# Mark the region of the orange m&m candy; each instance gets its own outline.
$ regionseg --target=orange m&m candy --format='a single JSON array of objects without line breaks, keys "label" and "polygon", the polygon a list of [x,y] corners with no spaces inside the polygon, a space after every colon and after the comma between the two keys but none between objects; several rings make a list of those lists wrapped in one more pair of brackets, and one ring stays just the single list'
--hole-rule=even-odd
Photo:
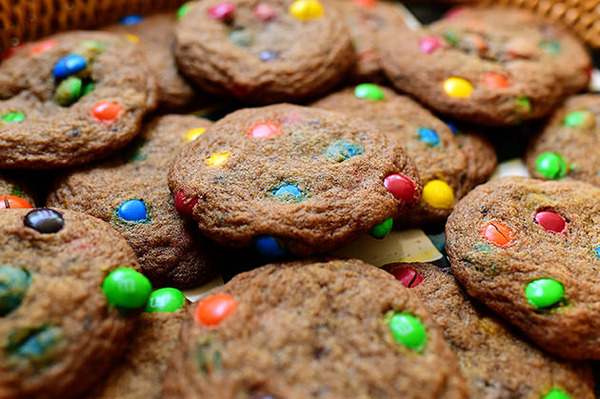
[{"label": "orange m&m candy", "polygon": [[237,307],[237,303],[231,294],[218,294],[209,297],[201,301],[196,307],[194,316],[197,323],[207,326],[216,326],[233,313]]},{"label": "orange m&m candy", "polygon": [[33,207],[25,200],[17,196],[11,195],[6,195],[4,196],[0,196],[0,209],[12,209],[29,208]]},{"label": "orange m&m candy", "polygon": [[513,233],[509,228],[498,222],[489,222],[485,227],[483,233],[484,238],[490,242],[502,247],[507,245],[512,242],[513,238]]},{"label": "orange m&m candy", "polygon": [[121,111],[122,107],[118,104],[114,102],[110,101],[100,101],[93,106],[91,112],[94,117],[103,122],[110,122],[115,120],[119,115]]}]

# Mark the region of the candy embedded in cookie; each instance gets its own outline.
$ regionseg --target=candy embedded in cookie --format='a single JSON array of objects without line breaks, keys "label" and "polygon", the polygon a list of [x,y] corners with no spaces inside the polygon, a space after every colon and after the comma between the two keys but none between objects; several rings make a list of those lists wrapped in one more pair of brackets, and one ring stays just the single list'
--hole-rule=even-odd
[{"label": "candy embedded in cookie", "polygon": [[455,206],[446,226],[446,247],[454,275],[471,295],[485,304],[547,351],[566,358],[583,359],[598,359],[600,354],[595,344],[598,334],[595,325],[600,310],[596,305],[598,298],[597,288],[600,283],[596,270],[600,265],[597,250],[600,240],[600,231],[596,218],[600,189],[590,184],[573,180],[545,181],[529,178],[506,177],[478,186]]},{"label": "candy embedded in cookie", "polygon": [[[6,397],[80,397],[117,361],[127,343],[141,308],[146,305],[147,294],[132,296],[130,281],[121,280],[112,289],[119,292],[119,301],[115,302],[103,292],[103,285],[117,269],[140,277],[139,267],[134,253],[123,238],[105,223],[93,217],[62,209],[43,208],[39,209],[12,209],[0,211],[0,247],[0,338],[4,344],[4,350],[0,352],[0,389]],[[130,311],[124,312],[115,306],[126,306]]]},{"label": "candy embedded in cookie", "polygon": [[295,102],[313,98],[325,92],[339,82],[353,63],[354,59],[350,36],[335,4],[316,0],[203,0],[191,3],[184,16],[180,19],[176,28],[176,42],[175,55],[181,73],[208,93],[235,98],[251,103],[260,104],[280,102]]},{"label": "candy embedded in cookie", "polygon": [[156,105],[156,90],[154,78],[136,46],[121,36],[107,33],[82,31],[59,34],[40,42],[26,45],[3,63],[0,69],[0,83],[4,89],[0,96],[0,167],[26,169],[53,169],[86,163],[103,157],[122,147],[140,132],[142,117]]},{"label": "candy embedded in cookie", "polygon": [[[238,110],[206,129],[201,138],[188,144],[171,165],[169,181],[176,207],[182,216],[194,220],[205,235],[223,245],[243,247],[255,246],[259,253],[269,256],[306,255],[324,252],[351,242],[390,218],[396,217],[404,207],[418,201],[421,186],[417,175],[398,144],[365,122],[351,119],[343,115],[319,109],[282,104],[259,108]],[[381,236],[391,227],[387,225],[374,234]]]},{"label": "candy embedded in cookie", "polygon": [[236,276],[222,287],[216,289],[193,305],[181,333],[180,343],[175,347],[171,365],[165,377],[164,398],[199,397],[231,397],[229,393],[251,398],[314,397],[317,391],[330,398],[370,397],[374,391],[378,397],[405,397],[420,398],[441,397],[466,398],[465,386],[455,360],[441,336],[441,329],[433,323],[418,298],[384,271],[356,259],[332,260],[320,262],[311,261],[270,264]]}]

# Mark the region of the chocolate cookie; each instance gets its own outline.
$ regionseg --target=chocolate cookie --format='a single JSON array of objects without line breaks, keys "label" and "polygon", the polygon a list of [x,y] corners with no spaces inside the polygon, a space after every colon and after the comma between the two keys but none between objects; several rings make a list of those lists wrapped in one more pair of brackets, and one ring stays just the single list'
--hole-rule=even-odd
[{"label": "chocolate cookie", "polygon": [[348,398],[352,397],[459,398],[466,397],[465,386],[452,353],[418,298],[385,272],[358,260],[333,260],[326,262],[299,262],[269,265],[239,275],[195,304],[190,312],[190,318],[182,330],[181,341],[176,347],[165,381],[164,398]]},{"label": "chocolate cookie", "polygon": [[504,325],[498,317],[467,296],[451,274],[450,269],[443,269],[430,264],[394,263],[384,267],[420,297],[438,325],[442,328],[443,334],[456,356],[462,372],[467,380],[470,398],[529,398],[533,399],[558,397],[563,398],[594,398],[594,383],[590,366],[587,362],[576,362],[561,360],[542,351],[515,331]]},{"label": "chocolate cookie", "polygon": [[176,46],[175,55],[182,73],[209,93],[237,98],[251,103],[272,103],[286,101],[300,101],[324,93],[339,82],[354,60],[350,37],[345,24],[334,5],[316,0],[203,0],[190,3],[186,13],[176,27]]},{"label": "chocolate cookie", "polygon": [[136,252],[144,273],[156,285],[173,285],[181,287],[191,287],[205,282],[214,275],[217,263],[216,247],[201,235],[196,226],[188,225],[177,213],[168,185],[167,177],[169,165],[177,153],[189,142],[201,134],[211,124],[208,120],[192,116],[179,116],[172,115],[157,118],[148,123],[141,134],[122,152],[108,160],[68,172],[57,181],[47,200],[48,204],[87,213],[109,223],[124,236]]},{"label": "chocolate cookie", "polygon": [[[528,51],[535,57],[536,52],[542,52],[549,56],[549,61],[553,64],[555,72],[566,94],[573,94],[585,90],[590,81],[592,68],[592,60],[583,43],[571,32],[567,28],[536,13],[526,11],[521,8],[509,8],[498,6],[494,7],[484,6],[472,7],[463,7],[450,11],[446,19],[436,25],[437,32],[452,32],[455,27],[462,24],[469,26],[480,24],[493,24],[507,32],[513,31],[521,36],[521,43],[514,46],[525,52],[516,55],[528,55]],[[524,46],[530,46],[529,50]],[[511,46],[507,45],[510,51]]]},{"label": "chocolate cookie", "polygon": [[174,13],[163,13],[144,17],[137,15],[132,15],[122,19],[121,23],[105,28],[105,30],[129,35],[130,40],[139,41],[138,45],[143,52],[153,73],[157,79],[159,94],[159,108],[164,111],[179,111],[184,107],[188,107],[203,100],[201,96],[196,93],[194,89],[178,72],[173,53],[173,49],[175,42],[175,30],[176,17]]},{"label": "chocolate cookie", "polygon": [[86,399],[137,399],[141,398],[154,399],[161,399],[163,377],[167,369],[167,363],[175,347],[178,343],[179,332],[183,321],[187,319],[187,313],[184,307],[186,300],[181,292],[172,288],[162,288],[152,293],[149,299],[149,305],[145,312],[141,314],[135,335],[129,344],[125,356],[111,370],[107,379],[97,385],[91,393],[85,396]]},{"label": "chocolate cookie", "polygon": [[[4,398],[78,398],[84,391],[97,382],[119,356],[135,326],[136,317],[126,309],[144,306],[151,289],[150,282],[134,270],[139,268],[135,255],[122,237],[101,220],[71,211],[42,208],[0,210],[0,318],[0,337],[2,345],[0,352],[0,396]],[[128,291],[123,293],[117,284],[127,287]]]},{"label": "chocolate cookie", "polygon": [[569,97],[560,108],[555,111],[538,136],[533,139],[526,153],[525,160],[529,171],[533,177],[556,180],[567,177],[588,182],[600,186],[600,156],[595,149],[600,141],[600,96],[594,93]]},{"label": "chocolate cookie", "polygon": [[265,254],[275,256],[289,252],[301,256],[324,252],[351,242],[377,225],[397,216],[406,205],[417,201],[422,187],[414,168],[399,145],[368,123],[326,110],[285,104],[243,110],[232,113],[209,127],[200,140],[192,142],[180,153],[171,166],[168,183],[175,198],[175,206],[184,217],[193,218],[206,236],[224,245],[241,247],[254,245]]},{"label": "chocolate cookie", "polygon": [[[489,18],[468,20],[456,18],[447,18],[418,31],[408,31],[388,28],[380,41],[384,71],[396,88],[410,94],[437,112],[472,123],[503,126],[543,117],[559,102],[565,90],[558,77],[551,56],[538,46],[538,36],[531,37],[530,31],[538,29],[534,23],[535,15],[531,13],[529,25],[522,17],[518,23],[510,23],[513,14],[528,13],[524,11],[515,11],[494,8],[489,10]],[[399,34],[403,35],[401,40],[396,39]]]},{"label": "chocolate cookie", "polygon": [[599,338],[600,280],[597,271],[600,266],[600,228],[597,222],[597,210],[600,205],[600,189],[587,183],[574,181],[548,182],[522,177],[506,177],[478,186],[455,206],[446,226],[446,248],[454,274],[470,295],[481,301],[519,329],[547,351],[566,358],[600,358],[600,351],[596,343]]},{"label": "chocolate cookie", "polygon": [[150,73],[143,56],[135,45],[122,36],[100,32],[81,32],[61,33],[39,42],[26,45],[0,65],[0,168],[49,169],[77,165],[101,158],[122,147],[140,132],[142,117],[155,106],[157,97],[154,78]]},{"label": "chocolate cookie", "polygon": [[379,39],[379,31],[388,26],[399,28],[405,27],[405,18],[397,5],[386,1],[368,0],[340,0],[335,4],[340,9],[348,27],[356,56],[356,64],[349,71],[346,81],[359,82],[381,82],[385,79],[383,72],[377,43]]},{"label": "chocolate cookie", "polygon": [[397,219],[417,226],[445,221],[456,201],[468,192],[473,186],[481,181],[481,175],[489,176],[493,170],[481,169],[469,159],[449,127],[430,112],[408,97],[399,95],[392,90],[372,84],[362,84],[352,88],[348,88],[317,101],[314,106],[342,112],[371,121],[380,130],[386,133],[396,142],[404,148],[407,154],[414,163],[424,185],[422,197],[416,206],[405,210]]}]

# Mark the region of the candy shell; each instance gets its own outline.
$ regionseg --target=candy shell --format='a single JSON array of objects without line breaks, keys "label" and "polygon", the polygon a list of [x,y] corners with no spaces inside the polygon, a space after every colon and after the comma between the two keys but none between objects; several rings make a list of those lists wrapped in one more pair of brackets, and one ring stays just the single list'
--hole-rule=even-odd
[{"label": "candy shell", "polygon": [[233,313],[237,307],[237,303],[234,297],[228,294],[217,294],[208,297],[200,301],[196,307],[194,314],[195,321],[199,324],[205,326],[215,326],[219,324]]}]

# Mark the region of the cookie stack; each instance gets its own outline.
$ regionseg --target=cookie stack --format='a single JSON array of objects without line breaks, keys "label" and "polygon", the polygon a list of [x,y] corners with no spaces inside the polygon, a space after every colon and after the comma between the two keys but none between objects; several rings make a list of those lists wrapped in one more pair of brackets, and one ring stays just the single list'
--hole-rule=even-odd
[{"label": "cookie stack", "polygon": [[[177,12],[149,16],[129,15],[100,31],[65,32],[24,45],[4,57],[0,66],[0,256],[0,397],[5,398],[386,398],[593,398],[594,374],[588,360],[599,358],[596,316],[600,293],[600,233],[597,228],[599,160],[595,152],[600,106],[594,94],[582,94],[590,80],[591,60],[587,50],[567,29],[526,11],[496,7],[461,7],[428,26],[411,27],[398,3],[370,0],[202,0],[185,3]],[[447,257],[438,265],[391,263],[379,268],[357,259],[333,259],[330,252],[353,244],[360,238],[383,239],[391,232],[409,227],[437,233],[445,229]],[[499,141],[534,131],[530,144],[511,149],[524,157],[533,178],[502,178],[488,182],[498,163]],[[220,275],[229,281],[190,305],[178,289],[197,288]]]}]

